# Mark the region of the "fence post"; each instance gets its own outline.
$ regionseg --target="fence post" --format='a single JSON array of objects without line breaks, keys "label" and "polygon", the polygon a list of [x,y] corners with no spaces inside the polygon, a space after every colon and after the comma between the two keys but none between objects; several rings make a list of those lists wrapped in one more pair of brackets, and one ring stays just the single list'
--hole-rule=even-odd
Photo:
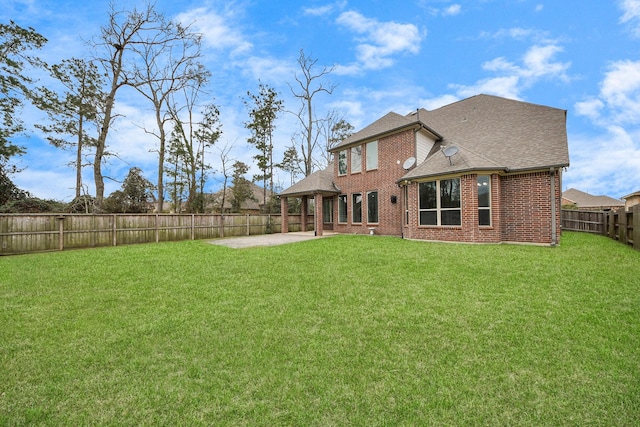
[{"label": "fence post", "polygon": [[246,214],[246,235],[249,236],[250,234],[250,221],[249,214]]},{"label": "fence post", "polygon": [[61,215],[57,217],[59,225],[59,249],[61,252],[64,248],[64,221],[65,217]]},{"label": "fence post", "polygon": [[618,230],[618,240],[626,245],[627,242],[627,223],[626,212],[624,207],[617,209],[619,229]]},{"label": "fence post", "polygon": [[191,217],[191,240],[195,240],[195,214],[192,214]]},{"label": "fence post", "polygon": [[632,224],[632,230],[633,246],[635,250],[640,250],[640,203],[631,207],[630,210],[632,217],[631,216]]},{"label": "fence post", "polygon": [[112,219],[113,217],[112,230],[112,238],[113,246],[117,246],[117,214],[113,214]]}]

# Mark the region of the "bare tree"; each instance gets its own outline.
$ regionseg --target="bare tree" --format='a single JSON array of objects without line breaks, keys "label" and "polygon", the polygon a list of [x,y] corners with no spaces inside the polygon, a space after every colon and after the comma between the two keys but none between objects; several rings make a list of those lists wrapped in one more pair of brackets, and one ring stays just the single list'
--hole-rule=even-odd
[{"label": "bare tree", "polygon": [[[134,87],[152,104],[156,123],[156,129],[152,131],[146,130],[158,139],[158,161],[157,196],[158,211],[162,212],[164,199],[164,186],[163,182],[165,150],[167,136],[164,124],[174,119],[175,105],[170,105],[172,94],[183,90],[193,83],[200,88],[208,78],[209,74],[197,60],[201,56],[200,51],[201,35],[193,32],[187,27],[172,21],[166,21],[163,15],[156,15],[157,27],[140,34],[142,43],[133,44],[131,48],[136,57],[133,76],[136,83]],[[189,197],[193,197],[195,192],[191,191]]]},{"label": "bare tree", "polygon": [[220,213],[224,213],[224,208],[226,201],[227,190],[228,186],[229,180],[233,175],[233,166],[236,160],[230,157],[230,152],[233,146],[227,142],[223,147],[217,147],[221,167],[220,172],[223,178],[222,192],[222,196],[220,202]]},{"label": "bare tree", "polygon": [[[119,11],[111,3],[107,24],[101,27],[99,35],[89,44],[96,56],[95,60],[103,66],[107,82],[105,104],[96,145],[95,159],[93,163],[96,192],[96,209],[100,211],[104,197],[104,177],[102,173],[102,162],[108,153],[106,141],[111,125],[117,116],[114,112],[116,97],[120,89],[126,86],[130,86],[147,95],[163,107],[166,100],[160,96],[168,92],[167,83],[174,79],[182,84],[183,80],[174,77],[194,72],[193,57],[199,56],[199,37],[180,25],[170,21],[155,10],[155,4],[148,2],[142,10]],[[167,119],[164,115],[156,116],[156,121],[160,123]],[[154,89],[158,91],[154,99]],[[162,188],[159,195],[162,198]],[[174,84],[168,87],[175,88]]]},{"label": "bare tree", "polygon": [[295,74],[294,77],[297,84],[295,88],[289,84],[293,96],[300,100],[300,106],[298,110],[293,113],[298,119],[300,124],[300,131],[295,139],[297,140],[297,149],[302,161],[302,170],[305,176],[309,176],[314,170],[314,158],[318,156],[317,150],[325,148],[321,146],[321,134],[319,122],[315,114],[314,97],[321,93],[332,94],[337,85],[333,84],[326,84],[319,80],[332,72],[334,67],[324,67],[317,71],[314,70],[318,60],[305,55],[304,51],[300,49],[300,54],[297,61],[300,67],[302,75]]}]

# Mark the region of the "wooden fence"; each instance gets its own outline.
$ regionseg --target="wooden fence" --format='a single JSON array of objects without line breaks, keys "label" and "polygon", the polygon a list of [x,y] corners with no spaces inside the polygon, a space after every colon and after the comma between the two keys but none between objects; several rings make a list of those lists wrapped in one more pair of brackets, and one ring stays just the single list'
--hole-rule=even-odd
[{"label": "wooden fence", "polygon": [[636,250],[640,250],[640,205],[636,205],[627,210],[624,208],[608,211],[598,211],[562,210],[562,226],[563,230],[567,230],[597,233],[631,246]]},{"label": "wooden fence", "polygon": [[[169,241],[205,239],[274,233],[281,232],[281,215],[205,214],[0,214],[0,255],[7,255],[37,252]],[[301,215],[289,215],[289,231],[302,231]],[[308,215],[307,230],[313,230],[313,215]]]}]

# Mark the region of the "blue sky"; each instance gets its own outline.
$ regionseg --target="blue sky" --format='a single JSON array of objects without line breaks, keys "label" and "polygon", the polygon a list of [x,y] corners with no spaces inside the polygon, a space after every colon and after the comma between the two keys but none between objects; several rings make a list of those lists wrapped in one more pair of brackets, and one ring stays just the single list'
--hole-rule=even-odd
[{"label": "blue sky", "polygon": [[[192,24],[204,35],[203,60],[213,74],[209,90],[221,110],[223,134],[219,145],[232,146],[232,157],[252,165],[255,152],[246,144],[247,134],[243,124],[248,118],[242,99],[248,90],[256,94],[259,80],[275,88],[289,110],[297,107],[286,82],[293,83],[300,49],[318,61],[318,66],[335,66],[325,81],[338,85],[332,95],[317,96],[318,114],[335,108],[358,130],[392,110],[403,115],[420,107],[432,109],[482,92],[567,110],[567,126],[571,165],[564,175],[563,189],[574,188],[596,195],[602,194],[619,198],[640,189],[640,0],[568,0],[558,1],[500,0],[408,0],[400,3],[380,0],[298,1],[214,1],[157,0],[156,9],[173,18]],[[50,63],[88,54],[84,41],[96,35],[107,20],[108,2],[100,0],[10,0],[0,11],[2,23],[11,19],[23,26],[31,26],[50,40],[39,56]],[[131,93],[123,93],[116,104],[120,116],[111,132],[108,146],[119,155],[105,166],[104,174],[119,180],[135,165],[154,183],[157,164],[154,141],[141,128],[152,124],[149,108]],[[29,138],[16,141],[27,148],[27,154],[18,161],[26,170],[12,178],[16,184],[39,197],[69,201],[74,195],[75,173],[67,164],[74,154],[51,148],[35,131]],[[276,124],[275,155],[278,161],[296,129],[293,115],[284,113]],[[43,120],[42,114],[27,106],[22,113],[27,124]],[[83,178],[91,194],[95,193],[91,169],[87,168]],[[107,181],[106,194],[121,187],[118,181]],[[286,187],[291,181],[281,172],[275,179]],[[209,155],[213,167],[219,169],[215,149]],[[220,182],[213,176],[206,190],[213,190]]]}]

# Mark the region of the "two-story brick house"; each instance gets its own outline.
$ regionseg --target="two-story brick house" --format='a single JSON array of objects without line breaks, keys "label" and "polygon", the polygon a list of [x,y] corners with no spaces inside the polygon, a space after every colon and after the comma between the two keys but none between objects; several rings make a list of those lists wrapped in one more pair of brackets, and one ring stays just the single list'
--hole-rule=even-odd
[{"label": "two-story brick house", "polygon": [[331,149],[335,160],[327,169],[314,173],[281,193],[283,233],[288,229],[287,210],[289,197],[302,197],[304,207],[311,196],[315,201],[315,230],[318,235],[328,229],[344,233],[395,235],[413,239],[470,242],[520,242],[544,244],[557,244],[560,235],[561,191],[562,170],[569,165],[565,110],[486,95],[479,95],[430,111],[421,109],[404,116],[391,112],[361,130]]}]

